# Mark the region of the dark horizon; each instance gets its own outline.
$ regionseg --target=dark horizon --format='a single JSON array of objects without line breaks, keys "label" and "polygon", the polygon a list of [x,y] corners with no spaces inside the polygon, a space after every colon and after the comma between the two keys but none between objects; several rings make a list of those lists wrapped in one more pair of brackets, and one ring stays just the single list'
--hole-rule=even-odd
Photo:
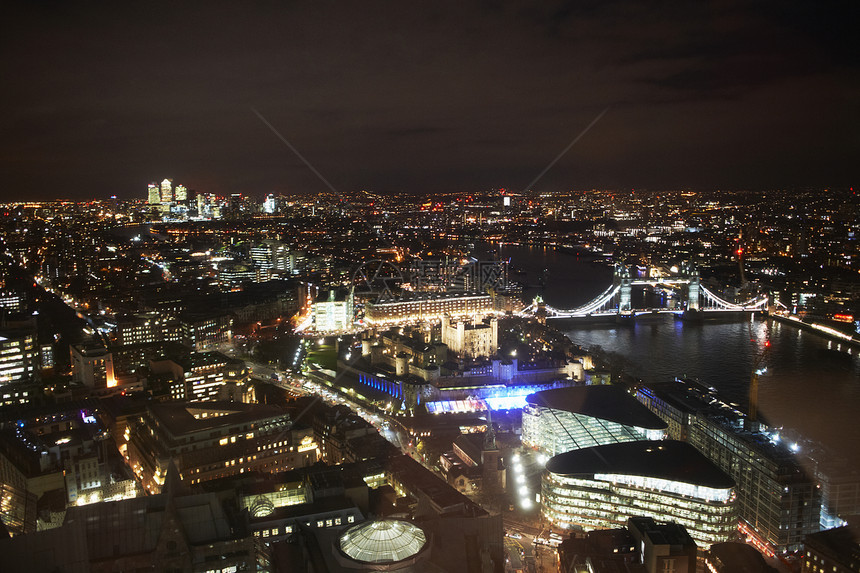
[{"label": "dark horizon", "polygon": [[[860,142],[860,78],[852,28],[859,9],[850,2],[662,3],[652,6],[623,0],[616,2],[555,2],[540,6],[503,2],[409,6],[384,1],[358,5],[261,3],[252,10],[234,3],[116,5],[108,9],[59,3],[14,3],[2,25],[3,75],[9,79],[3,92],[2,201],[145,197],[147,183],[169,177],[191,189],[219,194],[320,193],[330,189],[254,114],[254,108],[340,192],[480,192],[500,188],[521,191],[558,156],[558,162],[530,189],[545,192],[579,189],[792,189],[854,186]],[[605,109],[609,109],[567,153],[560,154]]]}]

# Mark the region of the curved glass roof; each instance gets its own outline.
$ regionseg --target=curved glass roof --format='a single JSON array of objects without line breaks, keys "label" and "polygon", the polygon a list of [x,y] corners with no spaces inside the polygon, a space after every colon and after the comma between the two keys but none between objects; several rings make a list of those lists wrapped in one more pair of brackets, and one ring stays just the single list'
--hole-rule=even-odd
[{"label": "curved glass roof", "polygon": [[339,540],[340,549],[353,560],[372,563],[396,562],[415,556],[424,546],[427,541],[423,530],[410,522],[390,519],[382,519],[361,523],[349,528],[341,536]]}]

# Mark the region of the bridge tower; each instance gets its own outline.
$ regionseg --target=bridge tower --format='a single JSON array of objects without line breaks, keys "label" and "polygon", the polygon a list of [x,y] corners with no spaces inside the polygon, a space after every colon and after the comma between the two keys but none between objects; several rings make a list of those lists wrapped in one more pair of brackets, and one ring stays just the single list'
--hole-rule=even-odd
[{"label": "bridge tower", "polygon": [[632,294],[632,280],[629,267],[618,263],[615,267],[614,282],[616,285],[620,285],[619,296],[619,312],[623,313],[632,311],[631,292]]},{"label": "bridge tower", "polygon": [[698,267],[692,262],[685,263],[684,273],[689,280],[688,286],[686,310],[691,311],[696,311],[700,310],[700,277]]}]

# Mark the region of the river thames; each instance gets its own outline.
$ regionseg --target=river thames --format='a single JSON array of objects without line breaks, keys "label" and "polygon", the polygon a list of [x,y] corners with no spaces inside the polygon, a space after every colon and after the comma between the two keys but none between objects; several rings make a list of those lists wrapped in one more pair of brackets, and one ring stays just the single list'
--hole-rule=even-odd
[{"label": "river thames", "polygon": [[[770,425],[793,428],[806,437],[820,442],[838,455],[850,458],[853,467],[860,469],[860,351],[780,322],[759,317],[743,320],[706,320],[702,325],[676,321],[672,315],[660,315],[625,326],[579,324],[566,320],[549,321],[584,349],[595,346],[623,355],[627,361],[625,372],[644,381],[668,381],[677,376],[691,377],[718,390],[725,401],[737,403],[746,411],[752,370],[767,340],[771,349],[761,364],[768,369],[759,377],[759,413]],[[549,249],[504,245],[498,248],[499,258],[509,258],[515,271],[510,277],[532,287],[525,290],[528,296],[540,293],[549,305],[559,308],[572,308],[591,300],[612,283],[612,268]]]}]

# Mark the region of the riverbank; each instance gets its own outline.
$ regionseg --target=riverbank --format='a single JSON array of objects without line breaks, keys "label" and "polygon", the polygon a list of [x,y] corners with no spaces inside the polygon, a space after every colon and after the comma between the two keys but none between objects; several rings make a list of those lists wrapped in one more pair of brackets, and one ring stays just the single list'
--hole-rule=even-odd
[{"label": "riverbank", "polygon": [[847,344],[853,347],[860,348],[860,337],[857,335],[848,335],[848,334],[823,324],[805,322],[794,315],[788,315],[786,316],[775,313],[771,313],[768,317],[785,324],[789,324],[803,330],[812,332],[829,340],[837,342],[841,344]]}]

